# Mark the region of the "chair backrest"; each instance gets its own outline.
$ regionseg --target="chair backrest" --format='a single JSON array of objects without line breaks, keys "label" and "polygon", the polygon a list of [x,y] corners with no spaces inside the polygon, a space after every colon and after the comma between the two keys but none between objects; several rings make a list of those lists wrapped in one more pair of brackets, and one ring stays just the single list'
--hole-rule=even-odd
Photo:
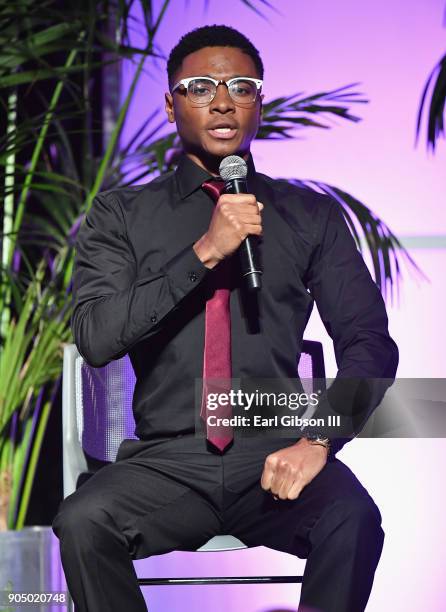
[{"label": "chair backrest", "polygon": [[[115,460],[120,443],[126,438],[137,439],[134,433],[135,425],[132,409],[132,401],[135,382],[135,375],[128,355],[101,368],[94,368],[85,362],[74,344],[65,345],[63,372],[63,463],[64,493],[65,497],[76,489],[77,479],[80,473],[87,471],[86,456],[100,462],[110,462]],[[322,344],[318,342],[304,340],[301,356],[298,365],[298,373],[306,392],[312,392],[312,379],[319,379],[325,382],[325,375]]]}]

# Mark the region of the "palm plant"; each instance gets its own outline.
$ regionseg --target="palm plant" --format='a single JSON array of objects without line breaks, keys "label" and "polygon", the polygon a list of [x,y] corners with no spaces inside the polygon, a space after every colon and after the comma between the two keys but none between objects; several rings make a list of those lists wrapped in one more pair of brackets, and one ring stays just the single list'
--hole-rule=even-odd
[{"label": "palm plant", "polygon": [[[416,125],[416,141],[417,143],[421,130],[421,124],[424,110],[428,105],[427,116],[427,148],[435,152],[436,143],[439,137],[444,135],[444,113],[446,97],[446,52],[432,70],[428,78],[423,90],[420,102]],[[427,100],[428,92],[432,88],[430,101]],[[446,9],[444,13],[446,21]]]},{"label": "palm plant", "polygon": [[[142,180],[173,168],[181,150],[177,134],[159,135],[166,123],[153,112],[126,145],[119,145],[119,138],[138,82],[147,61],[162,54],[155,44],[158,29],[169,5],[169,0],[165,0],[156,15],[150,0],[140,0],[148,44],[143,49],[130,45],[129,37],[135,0],[63,0],[16,0],[13,6],[8,0],[0,0],[0,91],[4,113],[3,135],[0,139],[0,164],[3,193],[2,272],[0,286],[0,529],[20,529],[24,524],[32,483],[47,421],[60,382],[63,344],[71,341],[69,323],[71,312],[70,296],[75,236],[82,220],[99,190]],[[349,111],[349,105],[367,102],[352,89],[355,84],[306,97],[300,94],[275,99],[265,104],[263,122],[257,138],[270,140],[292,138],[296,128],[314,127],[328,129],[324,117],[330,114],[352,122],[360,120]],[[359,247],[362,232],[373,260],[376,281],[385,294],[387,285],[398,284],[400,254],[410,259],[390,229],[363,204],[339,188],[315,181],[299,182],[307,187],[330,193],[340,201]],[[93,87],[104,71],[114,69],[122,59],[131,59],[135,64],[134,75],[125,99],[115,116],[105,144],[102,144],[103,122],[93,102]],[[266,0],[240,0],[258,12],[261,6],[272,7]]]},{"label": "palm plant", "polygon": [[[0,4],[0,89],[6,120],[0,146],[3,194],[2,269],[0,291],[0,529],[23,527],[33,478],[49,413],[60,379],[63,343],[71,340],[69,325],[70,312],[69,295],[73,255],[73,226],[81,214],[88,209],[95,195],[103,183],[137,82],[147,58],[156,55],[155,36],[169,3],[165,0],[159,13],[155,15],[150,1],[140,0],[147,32],[147,46],[141,50],[128,45],[128,34],[133,2],[83,2],[48,0],[36,3],[31,0],[17,0],[15,4],[2,0]],[[98,131],[93,111],[91,83],[98,70],[130,56],[136,59],[137,65],[133,81],[104,150],[95,150],[94,134]],[[114,37],[108,36],[106,27],[112,16],[115,24]],[[74,146],[81,147],[83,157],[74,154]]]}]

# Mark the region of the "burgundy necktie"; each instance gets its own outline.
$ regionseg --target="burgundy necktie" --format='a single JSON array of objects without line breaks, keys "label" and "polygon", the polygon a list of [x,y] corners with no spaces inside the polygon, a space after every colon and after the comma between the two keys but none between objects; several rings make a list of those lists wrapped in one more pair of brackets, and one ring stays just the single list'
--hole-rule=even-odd
[{"label": "burgundy necktie", "polygon": [[[230,298],[228,261],[224,260],[216,268],[214,273],[215,291],[213,295],[206,303],[205,330],[205,342],[203,366],[203,392],[201,410],[201,417],[205,422],[207,438],[209,442],[223,452],[233,439],[233,430],[231,426],[225,425],[208,425],[206,421],[207,417],[214,415],[214,423],[218,419],[232,417],[232,408],[229,403],[225,405],[209,394],[229,393],[231,386],[231,349]],[[224,182],[220,180],[211,180],[203,182],[202,187],[212,198],[216,203],[225,187]],[[216,409],[210,409],[207,404],[210,399],[214,400],[213,405]]]}]

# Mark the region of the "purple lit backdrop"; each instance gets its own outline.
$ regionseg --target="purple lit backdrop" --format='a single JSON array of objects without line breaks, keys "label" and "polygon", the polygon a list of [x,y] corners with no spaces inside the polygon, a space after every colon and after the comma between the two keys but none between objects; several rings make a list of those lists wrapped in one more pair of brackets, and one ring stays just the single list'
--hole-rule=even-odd
[{"label": "purple lit backdrop", "polygon": [[[390,329],[400,348],[399,377],[445,377],[444,272],[446,265],[446,236],[443,203],[445,143],[441,142],[435,157],[426,153],[423,138],[419,147],[414,149],[414,130],[420,95],[427,76],[445,50],[445,30],[441,27],[445,0],[378,0],[370,2],[314,0],[310,3],[289,0],[271,1],[281,14],[267,11],[269,22],[262,20],[236,0],[220,3],[210,0],[208,12],[204,12],[204,0],[175,1],[169,9],[157,39],[166,55],[184,32],[205,24],[224,23],[242,30],[260,50],[266,67],[264,92],[266,99],[299,91],[315,93],[355,82],[371,103],[351,107],[364,120],[358,124],[332,121],[332,130],[308,129],[299,133],[299,139],[288,142],[254,143],[252,150],[258,170],[274,176],[322,180],[345,189],[371,207],[404,242],[431,282],[415,282],[405,271],[399,304],[388,305]],[[444,465],[445,440],[354,440],[339,455],[351,467],[381,508],[386,539],[368,611],[444,610],[446,603],[446,589],[439,574],[446,564],[446,534],[440,514],[446,503],[446,494],[440,491],[436,467]],[[242,587],[162,587],[147,592],[152,609],[204,609],[225,610],[264,611],[282,607],[291,610],[296,608],[297,588],[288,586]],[[255,572],[292,573],[303,570],[304,561],[278,553],[256,549],[239,553],[177,553],[141,562],[152,575]],[[150,112],[163,106],[163,94],[166,89],[165,63],[160,61],[153,77],[144,77],[123,136],[124,143]],[[306,337],[324,341],[328,376],[337,372],[331,343],[316,313],[312,315]],[[123,93],[127,87],[133,67],[125,65]]]}]

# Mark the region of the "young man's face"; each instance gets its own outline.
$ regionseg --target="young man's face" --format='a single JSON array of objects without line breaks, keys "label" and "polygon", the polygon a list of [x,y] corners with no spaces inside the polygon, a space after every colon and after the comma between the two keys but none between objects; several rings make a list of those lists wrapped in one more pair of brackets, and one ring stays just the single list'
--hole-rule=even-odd
[{"label": "young man's face", "polygon": [[[226,85],[220,84],[213,100],[207,106],[194,106],[183,92],[177,90],[172,94],[166,93],[166,112],[170,123],[175,122],[186,154],[202,167],[211,172],[217,174],[220,161],[227,155],[236,154],[247,160],[251,142],[257,133],[261,118],[262,102],[263,96],[257,95],[255,102],[249,105],[238,105],[231,99]],[[184,78],[196,76],[209,76],[217,80],[227,80],[238,76],[260,78],[252,58],[238,48],[228,47],[206,47],[185,57],[181,67],[174,76],[174,84]],[[219,134],[211,129],[226,125],[232,128],[229,134]]]}]

